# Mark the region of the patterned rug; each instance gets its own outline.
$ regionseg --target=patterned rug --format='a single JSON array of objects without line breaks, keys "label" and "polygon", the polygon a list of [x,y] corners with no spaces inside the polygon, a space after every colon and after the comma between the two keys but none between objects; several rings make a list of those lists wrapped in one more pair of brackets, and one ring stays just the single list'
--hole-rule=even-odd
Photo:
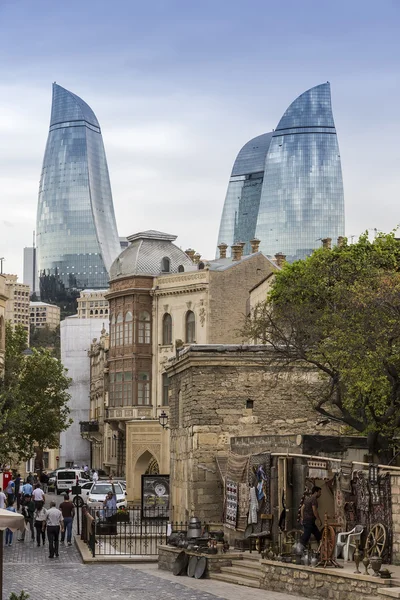
[{"label": "patterned rug", "polygon": [[235,529],[237,525],[238,505],[238,485],[234,482],[226,479],[226,509],[225,522],[226,526]]}]

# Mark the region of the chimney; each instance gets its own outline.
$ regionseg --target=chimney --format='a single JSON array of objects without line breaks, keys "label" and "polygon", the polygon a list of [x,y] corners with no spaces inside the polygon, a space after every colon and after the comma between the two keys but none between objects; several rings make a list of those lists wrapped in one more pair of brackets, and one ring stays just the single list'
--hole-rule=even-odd
[{"label": "chimney", "polygon": [[337,247],[341,248],[344,244],[345,238],[343,236],[339,236],[337,239]]},{"label": "chimney", "polygon": [[284,265],[286,261],[286,255],[280,252],[280,253],[275,254],[275,258],[277,266],[281,269]]},{"label": "chimney", "polygon": [[330,238],[326,238],[322,239],[323,248],[330,249],[331,249],[331,245],[332,239]]},{"label": "chimney", "polygon": [[219,258],[222,259],[226,258],[226,255],[228,246],[226,243],[222,242],[218,247],[220,254]]},{"label": "chimney", "polygon": [[195,250],[194,250],[190,248],[185,251],[185,252],[188,257],[193,261],[194,260]]},{"label": "chimney", "polygon": [[199,264],[201,256],[199,253],[195,253],[197,254],[194,254],[193,259],[194,264]]},{"label": "chimney", "polygon": [[250,240],[251,250],[252,253],[257,253],[259,250],[260,240],[256,238]]},{"label": "chimney", "polygon": [[235,244],[231,246],[231,252],[232,260],[235,261],[239,261],[241,258],[242,252],[242,248],[240,244]]}]

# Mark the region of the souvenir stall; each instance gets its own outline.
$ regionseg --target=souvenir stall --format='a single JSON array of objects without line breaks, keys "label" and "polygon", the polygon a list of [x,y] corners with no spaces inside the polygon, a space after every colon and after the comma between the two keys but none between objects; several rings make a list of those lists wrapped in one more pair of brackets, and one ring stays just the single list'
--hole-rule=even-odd
[{"label": "souvenir stall", "polygon": [[[358,548],[368,556],[378,556],[383,563],[392,563],[392,516],[391,477],[387,466],[353,462],[333,458],[271,453],[266,452],[254,455],[243,456],[230,453],[222,476],[224,485],[224,520],[225,535],[237,550],[255,551],[289,561],[296,555],[296,562],[309,564],[312,558],[315,564],[320,562],[325,566],[335,566],[336,558],[352,560]],[[319,546],[315,541],[307,550],[298,543],[302,532],[300,520],[301,506],[314,485],[321,488],[321,496],[318,500],[318,509],[323,525],[323,544]]]}]

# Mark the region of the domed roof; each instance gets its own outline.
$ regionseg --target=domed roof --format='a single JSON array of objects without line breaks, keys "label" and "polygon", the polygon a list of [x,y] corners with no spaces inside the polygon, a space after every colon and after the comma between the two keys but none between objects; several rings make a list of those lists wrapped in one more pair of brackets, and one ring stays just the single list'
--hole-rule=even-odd
[{"label": "domed roof", "polygon": [[[178,273],[178,266],[183,266],[185,270],[189,267],[193,267],[193,263],[185,252],[172,243],[177,236],[153,230],[149,230],[132,235],[127,238],[130,244],[117,258],[111,266],[110,273],[110,281],[114,280],[118,278],[137,275],[144,275],[157,276],[163,273]],[[169,259],[169,270],[166,269],[167,264],[163,264],[163,258]]]}]

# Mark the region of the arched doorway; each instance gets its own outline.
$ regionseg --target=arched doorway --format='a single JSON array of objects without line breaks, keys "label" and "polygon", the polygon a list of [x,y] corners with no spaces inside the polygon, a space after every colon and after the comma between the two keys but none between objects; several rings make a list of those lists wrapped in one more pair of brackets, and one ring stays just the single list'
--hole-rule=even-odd
[{"label": "arched doorway", "polygon": [[136,462],[134,469],[134,496],[137,500],[141,499],[141,481],[142,475],[149,474],[154,475],[159,473],[159,465],[158,461],[150,451],[146,450],[145,452],[140,455]]}]

